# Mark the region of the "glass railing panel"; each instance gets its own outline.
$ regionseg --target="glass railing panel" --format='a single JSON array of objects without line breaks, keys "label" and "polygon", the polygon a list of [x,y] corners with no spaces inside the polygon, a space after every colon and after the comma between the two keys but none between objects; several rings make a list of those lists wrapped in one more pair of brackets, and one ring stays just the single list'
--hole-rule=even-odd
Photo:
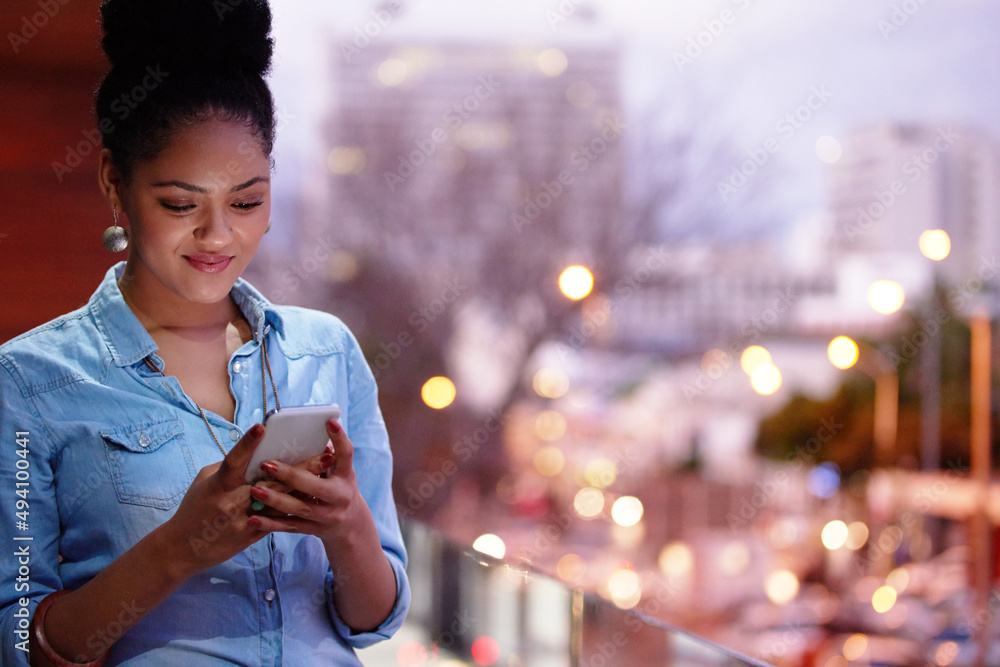
[{"label": "glass railing panel", "polygon": [[362,658],[369,667],[419,667],[434,665],[503,665],[509,667],[609,667],[615,665],[670,667],[707,667],[737,665],[766,665],[644,614],[619,608],[596,594],[584,592],[546,574],[474,552],[422,523],[406,522],[403,529],[410,560],[408,569],[413,599],[407,622],[399,637],[378,648],[362,652]]}]

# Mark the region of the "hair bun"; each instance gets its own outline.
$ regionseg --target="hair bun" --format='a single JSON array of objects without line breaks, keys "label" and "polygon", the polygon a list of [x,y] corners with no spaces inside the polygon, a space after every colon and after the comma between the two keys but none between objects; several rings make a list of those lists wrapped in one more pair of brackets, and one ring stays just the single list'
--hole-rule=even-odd
[{"label": "hair bun", "polygon": [[103,34],[102,46],[113,68],[142,69],[150,65],[161,65],[168,71],[174,69],[239,71],[248,75],[263,76],[269,69],[274,43],[270,37],[271,13],[266,0],[103,0],[101,7]]}]

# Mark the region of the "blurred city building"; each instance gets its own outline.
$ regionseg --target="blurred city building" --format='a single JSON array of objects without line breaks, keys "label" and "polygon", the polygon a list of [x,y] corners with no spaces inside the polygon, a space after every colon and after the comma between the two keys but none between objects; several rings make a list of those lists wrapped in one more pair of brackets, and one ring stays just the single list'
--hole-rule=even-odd
[{"label": "blurred city building", "polygon": [[[1000,241],[996,231],[1000,213],[1000,147],[990,134],[967,127],[906,123],[887,123],[853,132],[843,141],[843,155],[829,170],[829,203],[835,229],[833,261],[848,266],[859,256],[884,278],[898,280],[909,294],[923,294],[929,290],[935,271],[941,280],[953,287],[980,277],[996,282],[998,268],[996,264]],[[930,230],[943,230],[950,238],[950,254],[937,263],[928,261],[921,251],[921,234]]]},{"label": "blurred city building", "polygon": [[559,46],[419,43],[385,38],[345,58],[338,50],[332,57],[334,99],[329,113],[328,202],[324,215],[311,215],[305,239],[335,229],[339,245],[358,253],[374,253],[396,267],[413,267],[412,275],[432,291],[444,276],[473,275],[500,250],[509,248],[529,230],[549,230],[553,237],[575,237],[580,248],[592,247],[596,240],[587,236],[622,224],[623,120],[619,96],[619,58],[614,45],[587,44]]}]

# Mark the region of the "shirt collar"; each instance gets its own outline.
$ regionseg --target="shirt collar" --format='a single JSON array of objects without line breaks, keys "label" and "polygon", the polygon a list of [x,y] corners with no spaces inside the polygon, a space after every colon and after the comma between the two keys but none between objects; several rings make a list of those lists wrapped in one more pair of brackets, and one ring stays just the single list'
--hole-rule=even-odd
[{"label": "shirt collar", "polygon": [[[90,300],[90,308],[96,325],[106,343],[116,365],[123,366],[136,364],[157,350],[157,345],[132,312],[118,288],[117,281],[124,271],[126,262],[122,261],[109,268],[98,288]],[[260,341],[270,326],[279,335],[284,335],[283,319],[273,304],[244,279],[238,278],[230,293],[235,302],[250,324],[255,340]]]}]

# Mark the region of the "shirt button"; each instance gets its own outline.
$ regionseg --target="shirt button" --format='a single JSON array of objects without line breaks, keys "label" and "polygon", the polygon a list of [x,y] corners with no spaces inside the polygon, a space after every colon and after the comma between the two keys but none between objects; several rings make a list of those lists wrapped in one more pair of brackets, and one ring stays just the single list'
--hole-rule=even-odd
[{"label": "shirt button", "polygon": [[243,362],[239,361],[235,361],[232,366],[232,371],[237,374],[240,374],[244,370],[244,366]]},{"label": "shirt button", "polygon": [[229,431],[229,436],[232,441],[238,441],[240,438],[240,433],[238,429],[233,429]]},{"label": "shirt button", "polygon": [[276,592],[272,589],[268,589],[264,592],[263,597],[266,601],[270,602],[274,600],[276,596]]},{"label": "shirt button", "polygon": [[151,444],[151,440],[149,436],[145,433],[141,433],[139,439],[139,443],[141,447],[146,448]]}]

